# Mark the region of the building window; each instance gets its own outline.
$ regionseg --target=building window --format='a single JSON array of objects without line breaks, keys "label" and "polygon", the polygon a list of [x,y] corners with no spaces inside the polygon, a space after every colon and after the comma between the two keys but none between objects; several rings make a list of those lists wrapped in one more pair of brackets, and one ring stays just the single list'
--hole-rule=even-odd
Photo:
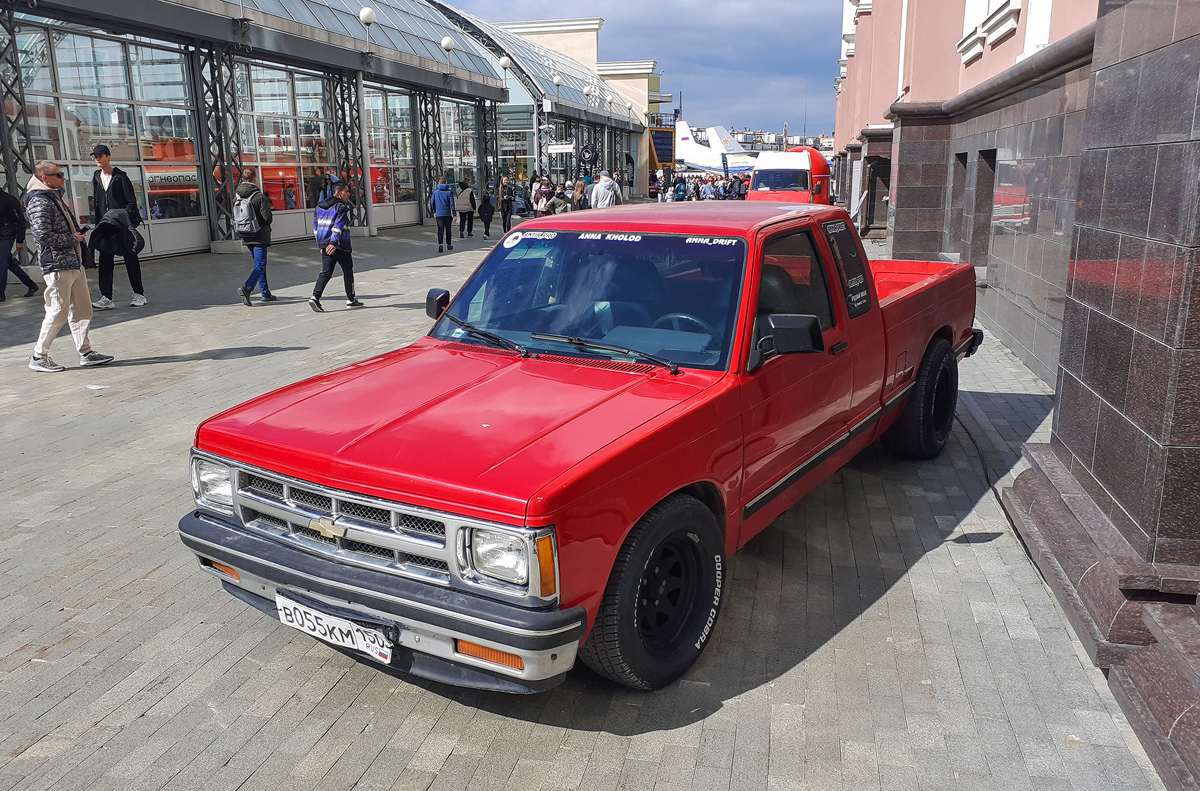
[{"label": "building window", "polygon": [[20,68],[35,159],[53,159],[67,170],[67,198],[82,222],[93,223],[93,175],[97,168],[90,154],[96,145],[107,145],[112,152],[112,162],[130,177],[144,221],[203,215],[196,144],[196,110],[190,88],[190,78],[186,53],[169,45],[152,45],[141,39],[133,43],[112,37],[71,32],[23,22],[17,33]]},{"label": "building window", "polygon": [[369,86],[364,91],[364,113],[368,127],[368,148],[370,159],[370,192],[374,204],[411,202],[416,200],[411,98],[407,92],[386,89],[381,86]]},{"label": "building window", "polygon": [[452,180],[456,183],[470,177],[478,188],[476,117],[475,106],[442,98],[440,102],[440,110],[442,117],[442,138],[443,162],[448,180]]},{"label": "building window", "polygon": [[276,211],[311,209],[330,194],[335,172],[330,165],[332,158],[330,147],[333,134],[326,83],[320,74],[275,67],[253,62],[240,62],[235,66],[243,160],[244,166],[258,168],[260,186],[269,197]]}]

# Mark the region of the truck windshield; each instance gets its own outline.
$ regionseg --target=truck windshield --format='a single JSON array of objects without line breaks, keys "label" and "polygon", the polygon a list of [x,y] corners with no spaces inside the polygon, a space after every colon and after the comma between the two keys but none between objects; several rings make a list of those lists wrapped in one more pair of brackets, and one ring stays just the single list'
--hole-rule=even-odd
[{"label": "truck windshield", "polygon": [[[568,356],[645,362],[639,355],[568,342],[567,338],[584,339],[653,355],[684,367],[720,370],[727,366],[741,293],[747,250],[746,241],[740,238],[603,232],[515,231],[505,236],[458,293],[447,312],[454,317],[534,351]],[[457,323],[444,318],[435,324],[431,337],[467,343],[482,342]],[[563,340],[547,339],[546,335],[562,336]]]},{"label": "truck windshield", "polygon": [[754,170],[751,186],[751,190],[778,191],[806,191],[810,190],[809,181],[809,172],[805,170],[778,169],[780,170]]}]

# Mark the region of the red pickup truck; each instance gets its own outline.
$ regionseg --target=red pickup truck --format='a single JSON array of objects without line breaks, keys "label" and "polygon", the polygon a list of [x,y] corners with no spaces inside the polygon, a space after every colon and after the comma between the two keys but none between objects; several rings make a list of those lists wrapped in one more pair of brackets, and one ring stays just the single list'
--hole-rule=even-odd
[{"label": "red pickup truck", "polygon": [[436,289],[427,298],[433,329],[414,344],[268,393],[207,420],[197,430],[191,464],[196,507],[178,523],[182,540],[231,595],[388,672],[483,688],[532,693],[558,684],[577,659],[617,682],[639,689],[659,688],[685,673],[705,647],[729,590],[727,557],[876,439],[910,458],[932,458],[947,441],[957,403],[957,361],[976,350],[974,270],[967,264],[868,260],[844,210],[815,204],[695,203],[633,206],[566,214],[527,222],[503,237],[455,296]]}]

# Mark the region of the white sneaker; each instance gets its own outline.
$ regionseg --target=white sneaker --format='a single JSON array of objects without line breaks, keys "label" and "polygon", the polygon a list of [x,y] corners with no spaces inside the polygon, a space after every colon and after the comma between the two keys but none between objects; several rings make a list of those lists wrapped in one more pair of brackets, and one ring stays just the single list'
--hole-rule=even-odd
[{"label": "white sneaker", "polygon": [[134,293],[130,305],[132,307],[139,307],[147,305],[148,301],[144,295]]},{"label": "white sneaker", "polygon": [[102,296],[99,300],[92,303],[93,308],[97,310],[109,310],[115,308],[115,304],[113,300],[107,297]]}]

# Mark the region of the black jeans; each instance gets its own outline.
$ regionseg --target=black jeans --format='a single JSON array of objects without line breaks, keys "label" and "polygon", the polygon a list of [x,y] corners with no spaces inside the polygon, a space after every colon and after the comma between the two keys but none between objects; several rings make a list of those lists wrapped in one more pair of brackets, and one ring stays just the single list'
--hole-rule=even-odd
[{"label": "black jeans", "polygon": [[[113,254],[100,252],[98,257],[99,277],[99,289],[102,295],[112,300],[113,296],[115,259]],[[123,258],[132,292],[136,294],[144,294],[140,265],[137,255],[130,255]]]},{"label": "black jeans", "polygon": [[446,244],[452,245],[452,228],[453,218],[450,216],[436,216],[438,232],[438,241],[439,245],[443,245],[443,236]]},{"label": "black jeans", "polygon": [[8,273],[12,272],[28,288],[33,288],[37,285],[21,268],[17,254],[13,252],[15,240],[11,238],[0,238],[0,297],[5,296],[8,277]]},{"label": "black jeans", "polygon": [[507,233],[511,229],[512,221],[512,211],[510,207],[509,209],[501,211],[503,227],[503,232]]},{"label": "black jeans", "polygon": [[333,276],[335,264],[341,267],[343,275],[346,296],[348,301],[353,301],[355,297],[353,264],[351,251],[336,249],[333,256],[322,250],[322,268],[315,285],[313,294],[316,298],[320,299],[328,283]]},{"label": "black jeans", "polygon": [[474,211],[459,211],[459,224],[460,236],[465,231],[469,234],[473,234],[473,229]]},{"label": "black jeans", "polygon": [[485,236],[490,236],[490,230],[491,220],[483,220],[481,217],[481,222],[483,226]]}]

